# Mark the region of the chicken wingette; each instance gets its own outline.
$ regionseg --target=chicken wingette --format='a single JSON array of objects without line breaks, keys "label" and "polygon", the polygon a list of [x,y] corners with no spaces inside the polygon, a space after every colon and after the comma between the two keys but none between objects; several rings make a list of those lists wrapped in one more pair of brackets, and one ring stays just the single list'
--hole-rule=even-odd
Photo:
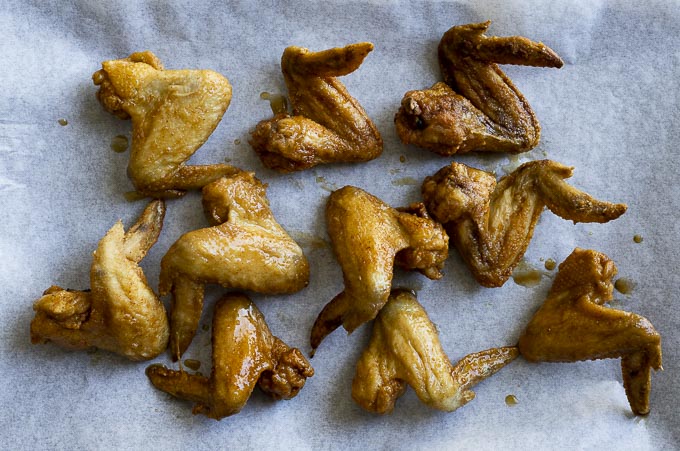
[{"label": "chicken wingette", "polygon": [[263,392],[275,399],[290,399],[296,396],[305,384],[306,379],[314,375],[313,368],[298,349],[290,347],[271,333],[263,315],[245,295],[231,292],[216,303],[212,326],[212,371],[210,377],[190,374],[182,370],[175,371],[158,364],[149,366],[145,372],[155,387],[176,397],[196,402],[192,412],[218,420],[237,413],[244,407],[257,384]]},{"label": "chicken wingette", "polygon": [[381,309],[373,325],[372,336],[357,365],[352,387],[352,397],[362,408],[375,413],[390,413],[393,409],[396,401],[406,390],[407,385],[412,387],[421,401],[432,408],[449,412],[456,410],[475,398],[475,393],[470,389],[484,379],[492,375],[518,356],[517,347],[494,348],[468,355],[453,366],[441,346],[436,328],[413,293],[402,290],[394,290],[385,306]]},{"label": "chicken wingette", "polygon": [[126,233],[121,222],[116,223],[100,241],[94,254],[90,272],[91,290],[79,291],[52,286],[34,304],[35,316],[30,325],[31,340],[34,344],[50,342],[69,349],[101,348],[124,356],[131,360],[147,360],[155,357],[166,349],[169,331],[167,315],[163,304],[149,286],[142,270],[138,264],[157,240],[162,228],[165,211],[164,201],[156,200],[149,204],[135,224]]},{"label": "chicken wingette", "polygon": [[324,338],[342,324],[349,333],[375,317],[387,300],[391,290],[395,263],[408,270],[416,269],[432,280],[442,277],[441,270],[448,255],[448,237],[442,226],[430,218],[422,204],[414,204],[407,208],[395,209],[374,196],[356,187],[347,186],[332,193],[327,201],[326,216],[328,231],[334,252],[343,272],[345,289],[326,305],[316,320],[311,333],[311,346],[315,350]]},{"label": "chicken wingette", "polygon": [[612,278],[618,273],[615,264],[605,255],[596,251],[576,248],[560,266],[552,287],[544,303],[535,314],[520,337],[519,348],[522,356],[532,362],[568,362],[612,358],[620,358],[624,388],[632,411],[639,416],[650,412],[649,397],[651,390],[651,370],[661,370],[662,363],[661,337],[650,322],[640,315],[606,307],[605,304],[613,299],[613,289]]},{"label": "chicken wingette", "polygon": [[450,237],[477,281],[485,287],[499,287],[505,283],[523,256],[532,237],[534,228],[545,206],[561,218],[578,222],[593,222],[604,223],[617,218],[626,211],[626,205],[600,201],[567,184],[564,180],[572,175],[573,169],[551,160],[529,161],[497,182],[494,174],[454,162],[425,179],[422,189],[425,206],[434,219],[443,223]]},{"label": "chicken wingette", "polygon": [[368,161],[376,158],[381,154],[383,147],[382,139],[376,127],[357,100],[348,93],[345,87],[336,77],[350,74],[356,70],[373,47],[372,43],[364,42],[318,52],[294,46],[286,48],[281,59],[281,66],[292,108],[292,116],[286,112],[275,115],[272,119],[261,121],[252,133],[250,144],[266,166],[281,172],[288,172],[306,169],[323,163]]},{"label": "chicken wingette", "polygon": [[126,58],[102,62],[102,69],[94,73],[93,80],[98,87],[97,98],[107,111],[122,119],[132,119],[132,141],[128,171],[128,175],[137,191],[144,196],[159,198],[181,197],[187,190],[198,189],[223,176],[239,172],[235,167],[224,164],[194,166],[184,164],[205,142],[217,126],[231,101],[232,89],[227,79],[219,73],[209,70],[165,70],[160,61],[153,53],[147,51],[134,53]]},{"label": "chicken wingette", "polygon": [[448,30],[441,39],[438,50],[440,68],[445,82],[438,82],[429,89],[409,91],[404,96],[395,119],[397,132],[402,142],[425,148],[443,155],[449,155],[474,151],[486,151],[518,153],[530,150],[538,144],[540,136],[540,125],[527,100],[496,64],[512,64],[542,67],[561,67],[564,63],[551,49],[544,45],[519,36],[505,37],[487,37],[484,33],[491,23],[487,22],[457,26]]},{"label": "chicken wingette", "polygon": [[206,283],[219,284],[224,287],[270,294],[294,293],[305,287],[309,280],[309,264],[301,248],[276,221],[268,203],[265,186],[251,172],[242,172],[234,176],[222,178],[203,187],[203,204],[205,213],[213,226],[185,233],[170,248],[162,259],[159,290],[163,296],[172,292],[170,348],[174,358],[179,358],[192,341],[202,313],[204,287]]}]

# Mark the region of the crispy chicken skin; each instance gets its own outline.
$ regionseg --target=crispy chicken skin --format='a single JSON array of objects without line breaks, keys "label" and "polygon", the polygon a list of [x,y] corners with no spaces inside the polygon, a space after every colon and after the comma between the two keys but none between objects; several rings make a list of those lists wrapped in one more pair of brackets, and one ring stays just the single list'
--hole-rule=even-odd
[{"label": "crispy chicken skin", "polygon": [[365,322],[374,319],[389,297],[395,261],[399,266],[409,270],[417,269],[430,279],[439,279],[445,261],[448,255],[448,237],[442,226],[429,218],[423,204],[414,204],[404,209],[394,209],[377,198],[358,188],[347,186],[332,193],[327,203],[326,212],[327,225],[334,252],[343,271],[345,290],[325,306],[314,324],[311,335],[311,345],[314,350],[327,335],[341,325],[350,333]]},{"label": "crispy chicken skin", "polygon": [[131,360],[147,360],[155,357],[165,350],[168,342],[168,320],[163,304],[148,285],[142,270],[138,265],[159,236],[163,223],[165,208],[163,201],[157,200],[149,204],[134,226],[125,232],[121,222],[116,223],[101,240],[94,254],[90,274],[91,290],[78,291],[52,286],[34,304],[35,316],[31,323],[30,330],[32,343],[37,344],[51,341],[60,346],[71,349],[101,348],[124,356]]},{"label": "crispy chicken skin", "polygon": [[119,118],[132,120],[132,143],[128,174],[138,192],[150,197],[165,198],[178,197],[184,194],[186,190],[197,189],[223,176],[238,172],[237,168],[224,164],[189,166],[184,164],[209,137],[220,121],[230,103],[232,92],[231,86],[225,76],[209,70],[165,70],[160,61],[153,53],[147,51],[134,53],[127,58],[102,62],[102,69],[93,74],[94,84],[98,86],[97,98],[106,110]]},{"label": "crispy chicken skin", "polygon": [[578,222],[593,222],[604,223],[617,218],[626,211],[627,205],[599,201],[567,184],[564,180],[572,175],[573,169],[551,160],[529,161],[497,182],[493,174],[454,162],[438,171],[434,176],[427,176],[422,186],[423,199],[428,211],[434,219],[444,224],[449,235],[478,282],[485,287],[499,287],[505,283],[523,256],[532,237],[534,228],[545,206],[561,218]]},{"label": "crispy chicken skin", "polygon": [[592,250],[576,249],[559,267],[559,271],[545,302],[536,313],[520,337],[519,348],[523,357],[532,362],[569,362],[621,357],[623,384],[632,410],[637,416],[649,413],[649,397],[651,389],[651,369],[657,370],[662,369],[661,337],[650,322],[642,316],[606,307],[604,304],[612,300],[613,285],[611,281],[617,271],[616,266],[606,255]]},{"label": "crispy chicken skin", "polygon": [[429,149],[444,156],[473,151],[499,151],[517,153],[529,150],[538,144],[540,136],[540,126],[528,102],[496,63],[560,68],[564,63],[549,47],[518,36],[508,37],[488,37],[483,34],[491,24],[488,22],[456,26],[446,32],[440,42],[438,52],[440,67],[445,81],[434,84],[430,89],[410,91],[405,94],[395,120],[397,132],[402,142]]},{"label": "crispy chicken skin", "polygon": [[180,371],[175,371],[158,364],[149,366],[145,372],[155,387],[176,397],[196,402],[192,412],[218,420],[237,413],[244,407],[256,385],[274,399],[290,399],[296,396],[303,387],[307,379],[314,374],[313,368],[297,348],[291,348],[270,332],[264,317],[254,304],[244,294],[230,293],[217,302],[213,319],[212,352],[212,372],[209,378]]},{"label": "crispy chicken skin", "polygon": [[250,143],[266,167],[282,172],[289,172],[306,169],[323,163],[340,162],[359,162],[375,159],[381,154],[383,147],[382,139],[376,127],[358,102],[347,91],[345,87],[336,77],[350,74],[356,70],[373,47],[372,43],[365,42],[313,53],[307,49],[293,46],[286,48],[282,56],[281,65],[293,112],[292,116],[286,113],[278,114],[272,119],[261,121],[252,133]]},{"label": "crispy chicken skin", "polygon": [[476,397],[471,388],[482,380],[492,375],[518,356],[517,347],[494,348],[469,355],[453,366],[441,347],[437,330],[412,292],[394,289],[388,301],[375,320],[370,341],[359,360],[352,386],[352,397],[363,409],[380,414],[392,412],[397,399],[405,392],[407,384],[412,387],[421,401],[430,407],[451,413]]},{"label": "crispy chicken skin", "polygon": [[202,312],[204,285],[208,283],[220,284],[225,287],[271,294],[293,293],[305,287],[309,280],[309,266],[301,248],[276,221],[270,209],[264,185],[250,172],[242,172],[233,176],[219,179],[203,188],[203,204],[206,215],[213,226],[189,232],[181,236],[170,248],[162,259],[159,289],[162,295],[172,293],[173,298],[171,312],[171,349],[174,358],[179,358],[189,345],[195,333]]}]

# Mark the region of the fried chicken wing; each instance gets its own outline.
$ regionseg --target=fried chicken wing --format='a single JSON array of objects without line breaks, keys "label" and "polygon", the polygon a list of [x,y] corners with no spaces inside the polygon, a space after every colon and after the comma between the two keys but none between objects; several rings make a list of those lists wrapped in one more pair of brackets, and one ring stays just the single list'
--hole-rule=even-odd
[{"label": "fried chicken wing", "polygon": [[474,399],[475,393],[470,389],[482,380],[492,375],[518,356],[517,347],[494,348],[469,355],[453,366],[441,346],[436,329],[414,295],[408,291],[394,290],[385,306],[380,311],[374,323],[370,342],[358,362],[352,386],[352,398],[363,408],[371,412],[383,414],[393,411],[396,400],[405,392],[407,384],[412,387],[421,401],[432,408],[449,412],[453,411]]},{"label": "fried chicken wing", "polygon": [[134,226],[125,233],[121,221],[114,225],[101,240],[94,254],[90,274],[91,290],[78,291],[52,286],[34,304],[35,316],[31,323],[31,340],[34,344],[50,342],[69,349],[84,349],[96,347],[120,354],[132,360],[146,360],[155,357],[167,348],[168,336],[168,320],[163,304],[148,285],[142,270],[138,265],[159,236],[162,227],[165,210],[164,201],[156,200],[149,204]]},{"label": "fried chicken wing", "polygon": [[132,120],[132,141],[128,174],[138,192],[151,197],[177,197],[183,195],[186,190],[197,189],[223,176],[237,173],[238,169],[226,164],[191,166],[184,164],[208,138],[216,127],[230,104],[232,89],[227,79],[220,74],[209,70],[165,70],[160,61],[153,53],[147,51],[134,53],[127,58],[102,62],[102,69],[93,74],[94,85],[100,86],[96,96],[104,108],[119,118]]},{"label": "fried chicken wing", "polygon": [[202,312],[204,285],[208,283],[220,284],[225,287],[270,294],[293,293],[305,287],[309,280],[309,266],[301,248],[276,221],[270,209],[264,185],[251,172],[244,172],[220,179],[203,187],[203,204],[206,215],[213,226],[189,232],[180,237],[170,248],[161,261],[160,290],[162,296],[172,292],[173,298],[171,312],[171,348],[174,358],[179,358],[193,339]]},{"label": "fried chicken wing", "polygon": [[299,350],[290,347],[270,332],[264,317],[254,304],[243,294],[233,293],[225,296],[217,302],[213,319],[212,354],[212,372],[209,378],[180,371],[175,371],[158,364],[149,366],[145,372],[155,387],[176,397],[196,402],[193,414],[202,414],[217,420],[237,413],[244,407],[256,385],[274,399],[291,399],[299,393],[308,378],[313,376],[314,370]]},{"label": "fried chicken wing", "polygon": [[442,226],[429,218],[423,204],[416,204],[404,209],[394,209],[377,198],[358,188],[347,186],[332,193],[329,198],[326,209],[326,221],[334,252],[343,270],[345,290],[324,307],[313,327],[311,335],[311,347],[316,349],[323,339],[342,324],[349,333],[365,322],[372,320],[387,301],[391,288],[394,264],[409,270],[417,269],[430,279],[439,279],[445,261],[448,255],[448,238]]},{"label": "fried chicken wing", "polygon": [[349,74],[356,70],[373,47],[372,43],[365,42],[313,53],[307,49],[293,46],[285,49],[281,62],[282,70],[288,90],[293,112],[292,116],[286,113],[278,114],[272,119],[261,121],[252,133],[250,144],[266,166],[281,172],[288,172],[306,169],[323,163],[368,161],[376,158],[382,153],[383,143],[378,130],[359,103],[347,91],[345,87],[336,77]]},{"label": "fried chicken wing", "polygon": [[613,299],[612,277],[617,273],[616,265],[605,255],[596,251],[577,248],[559,267],[559,271],[545,302],[536,313],[520,337],[519,344],[520,353],[528,360],[534,362],[569,362],[621,357],[623,384],[632,410],[637,416],[649,413],[649,397],[651,389],[651,369],[662,370],[661,336],[647,319],[635,314],[609,308],[604,305]]},{"label": "fried chicken wing", "polygon": [[488,22],[456,26],[447,31],[441,39],[438,50],[439,63],[445,81],[434,84],[431,89],[410,91],[405,94],[395,120],[397,132],[402,142],[429,149],[444,156],[473,151],[501,151],[515,153],[527,151],[539,144],[540,125],[526,99],[495,63],[560,68],[564,63],[549,47],[522,37],[488,37],[483,34],[491,24]]},{"label": "fried chicken wing", "polygon": [[597,200],[567,184],[564,180],[572,175],[574,169],[550,160],[527,162],[509,175],[500,179],[497,184],[493,174],[454,162],[424,180],[422,192],[427,209],[434,219],[443,223],[453,242],[478,282],[485,287],[498,287],[505,283],[526,251],[538,218],[545,207],[562,218],[576,222],[593,222],[604,223],[617,218],[626,211],[627,206]]}]

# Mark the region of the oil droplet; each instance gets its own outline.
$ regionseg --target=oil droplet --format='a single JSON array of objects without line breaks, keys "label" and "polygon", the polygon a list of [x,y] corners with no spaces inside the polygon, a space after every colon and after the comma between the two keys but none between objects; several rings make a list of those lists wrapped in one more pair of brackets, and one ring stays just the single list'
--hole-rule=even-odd
[{"label": "oil droplet", "polygon": [[201,364],[201,362],[197,360],[193,359],[187,359],[183,361],[185,366],[194,371],[196,371],[200,368]]},{"label": "oil droplet", "polygon": [[288,109],[288,104],[287,100],[285,96],[280,94],[273,94],[266,92],[262,92],[259,97],[264,100],[269,100],[271,109],[274,114],[287,113]]},{"label": "oil droplet", "polygon": [[233,160],[232,159],[228,157],[225,157],[224,160],[224,162],[229,163]]},{"label": "oil droplet", "polygon": [[210,327],[208,324],[204,324],[202,327],[203,332],[204,331],[208,331]]},{"label": "oil droplet", "polygon": [[66,119],[62,118],[61,117],[58,121],[59,125],[63,126],[67,126],[68,125],[68,121]]},{"label": "oil droplet", "polygon": [[635,287],[635,283],[631,280],[623,277],[616,280],[614,284],[614,288],[618,291],[623,294],[630,294]]},{"label": "oil droplet", "polygon": [[235,145],[239,145],[241,144],[241,140],[239,139],[235,139],[234,142]]},{"label": "oil droplet", "polygon": [[633,240],[634,242],[639,244],[640,243],[643,241],[643,237],[641,235],[637,234],[635,236],[634,234]]},{"label": "oil droplet", "polygon": [[395,175],[399,173],[403,172],[403,169],[399,168],[393,168],[389,170],[389,172],[391,175]]},{"label": "oil droplet", "polygon": [[554,270],[556,266],[556,261],[551,258],[550,258],[546,260],[544,265],[546,270],[550,270],[550,271]]},{"label": "oil droplet", "polygon": [[129,142],[127,137],[123,135],[118,135],[112,138],[110,146],[112,150],[118,153],[121,153],[126,151],[128,147]]},{"label": "oil droplet", "polygon": [[145,198],[147,196],[145,196],[137,191],[129,191],[124,193],[124,195],[125,199],[129,202],[134,202]]},{"label": "oil droplet", "polygon": [[418,181],[415,178],[411,177],[404,177],[391,181],[391,184],[395,186],[411,186],[418,185]]},{"label": "oil droplet", "polygon": [[510,407],[514,406],[518,404],[518,400],[516,396],[511,394],[505,397],[505,401],[506,405]]},{"label": "oil droplet", "polygon": [[537,285],[540,283],[542,275],[541,272],[529,264],[523,259],[517,266],[513,272],[512,277],[515,283],[522,286],[527,287],[532,287]]},{"label": "oil droplet", "polygon": [[404,155],[401,155],[399,158],[399,159],[401,163],[405,163],[407,159],[406,158]]}]

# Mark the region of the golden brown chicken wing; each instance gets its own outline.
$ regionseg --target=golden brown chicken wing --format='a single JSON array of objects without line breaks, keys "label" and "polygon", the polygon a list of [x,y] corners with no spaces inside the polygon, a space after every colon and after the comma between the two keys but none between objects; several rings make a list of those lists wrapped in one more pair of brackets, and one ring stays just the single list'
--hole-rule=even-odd
[{"label": "golden brown chicken wing", "polygon": [[301,290],[309,283],[309,266],[301,248],[276,221],[270,209],[266,196],[265,186],[251,172],[243,172],[236,175],[220,179],[203,187],[203,205],[207,217],[214,226],[189,232],[180,237],[171,247],[161,261],[160,290],[162,295],[172,293],[173,299],[171,313],[171,349],[174,358],[179,358],[193,339],[202,312],[204,284],[213,283],[226,287],[271,294],[292,293]]},{"label": "golden brown chicken wing", "polygon": [[134,53],[127,58],[102,62],[102,69],[94,73],[93,80],[98,87],[97,97],[105,109],[119,118],[132,120],[132,143],[128,174],[138,192],[151,197],[177,197],[183,195],[186,190],[197,189],[223,176],[237,173],[238,169],[226,164],[190,166],[184,164],[209,137],[220,121],[230,103],[232,92],[231,86],[224,76],[209,70],[164,70],[160,60],[150,51]]},{"label": "golden brown chicken wing", "polygon": [[116,223],[101,240],[94,254],[90,274],[91,290],[77,291],[51,286],[34,305],[35,316],[31,323],[31,340],[34,344],[52,341],[60,346],[71,349],[83,349],[95,347],[118,353],[132,360],[144,360],[153,358],[166,349],[168,338],[168,320],[163,304],[148,285],[141,268],[137,265],[156,241],[161,231],[165,210],[164,201],[156,200],[149,204],[134,226],[125,232],[121,222]]},{"label": "golden brown chicken wing", "polygon": [[332,193],[329,198],[326,209],[326,221],[334,252],[343,270],[345,290],[324,307],[313,327],[311,335],[311,346],[315,350],[325,337],[342,324],[347,331],[351,332],[365,322],[372,320],[387,301],[391,288],[394,264],[410,270],[416,269],[431,279],[439,279],[445,261],[448,255],[448,237],[441,225],[430,219],[422,204],[414,204],[404,209],[394,209],[377,198],[358,188],[347,186]]},{"label": "golden brown chicken wing", "polygon": [[651,369],[660,370],[662,363],[661,337],[647,319],[635,314],[605,307],[604,304],[612,299],[613,285],[611,281],[617,270],[613,262],[605,255],[596,251],[577,249],[559,266],[559,271],[545,302],[536,313],[521,336],[519,343],[520,352],[528,361],[569,362],[621,357],[623,383],[632,411],[639,416],[649,413],[649,396],[651,389]]},{"label": "golden brown chicken wing", "polygon": [[395,120],[397,132],[402,142],[429,149],[443,155],[449,155],[474,151],[501,151],[517,153],[529,150],[538,144],[540,136],[540,126],[528,102],[496,64],[513,64],[543,67],[561,67],[564,63],[549,47],[522,37],[488,37],[483,34],[491,24],[488,22],[456,26],[447,31],[440,42],[438,51],[440,67],[444,78],[444,83],[436,83],[431,89],[410,91],[405,94]]},{"label": "golden brown chicken wing", "polygon": [[626,211],[626,204],[614,204],[597,200],[567,184],[564,180],[572,175],[573,169],[550,160],[527,162],[509,175],[500,179],[497,184],[493,174],[455,162],[443,168],[434,175],[426,178],[422,187],[424,202],[431,216],[444,224],[449,235],[478,282],[485,287],[498,287],[504,284],[526,251],[537,221],[545,206],[558,216],[575,222],[596,222],[603,223],[617,218]]},{"label": "golden brown chicken wing", "polygon": [[180,371],[175,371],[158,364],[149,366],[145,372],[155,387],[176,397],[196,402],[193,414],[202,414],[217,420],[237,413],[244,407],[256,385],[274,399],[290,399],[296,396],[303,387],[307,379],[314,374],[313,368],[298,349],[290,347],[270,332],[264,317],[254,304],[243,294],[233,293],[225,296],[217,302],[213,319],[212,354],[212,372],[209,378]]},{"label": "golden brown chicken wing", "polygon": [[281,172],[288,172],[306,169],[323,163],[368,161],[377,158],[382,152],[383,142],[377,129],[359,103],[347,91],[345,87],[336,77],[346,75],[356,70],[373,47],[371,43],[364,42],[314,53],[307,49],[293,46],[285,49],[281,62],[282,70],[288,90],[293,112],[292,116],[286,113],[278,114],[272,119],[261,121],[252,133],[250,144],[266,166]]},{"label": "golden brown chicken wing", "polygon": [[517,347],[495,348],[468,355],[455,365],[451,363],[441,347],[436,329],[413,293],[401,290],[394,290],[385,306],[380,311],[374,323],[370,342],[358,362],[352,386],[352,398],[363,408],[369,411],[382,414],[391,412],[397,399],[405,392],[407,384],[412,387],[422,402],[435,409],[452,412],[476,397],[471,388],[482,380],[492,375],[518,356]]}]

